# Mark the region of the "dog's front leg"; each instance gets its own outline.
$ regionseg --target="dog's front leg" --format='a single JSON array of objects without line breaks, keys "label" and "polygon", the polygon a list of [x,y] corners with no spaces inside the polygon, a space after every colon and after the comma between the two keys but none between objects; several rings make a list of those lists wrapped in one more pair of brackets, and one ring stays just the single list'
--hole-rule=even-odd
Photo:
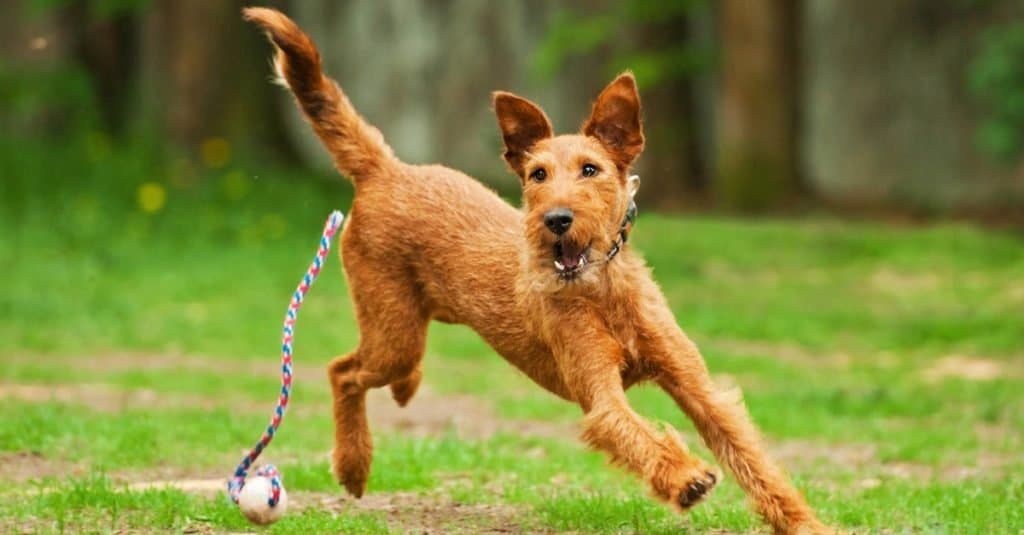
[{"label": "dog's front leg", "polygon": [[564,345],[557,358],[569,388],[585,413],[582,438],[589,446],[608,453],[613,461],[645,480],[656,496],[684,510],[699,502],[720,479],[720,474],[712,467],[690,453],[676,432],[670,428],[660,432],[642,418],[631,408],[625,395],[621,374],[622,350],[618,343],[609,336],[596,334],[592,336],[573,337],[573,343]]},{"label": "dog's front leg", "polygon": [[712,382],[705,364],[697,348],[678,327],[668,307],[660,302],[645,311],[640,329],[640,349],[646,363],[654,372],[655,380],[689,416],[708,447],[722,463],[728,466],[740,485],[752,499],[758,511],[777,533],[831,533],[829,529],[818,521],[800,493],[793,487],[784,473],[765,453],[760,436],[750,419],[738,393],[718,391]]}]

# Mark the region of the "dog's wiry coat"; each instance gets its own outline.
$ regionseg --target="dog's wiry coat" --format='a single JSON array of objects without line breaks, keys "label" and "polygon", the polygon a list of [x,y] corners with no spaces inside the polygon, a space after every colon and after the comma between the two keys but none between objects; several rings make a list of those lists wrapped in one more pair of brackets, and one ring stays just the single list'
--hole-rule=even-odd
[{"label": "dog's wiry coat", "polygon": [[[267,31],[277,50],[275,66],[341,172],[354,180],[356,194],[342,236],[342,255],[361,335],[357,349],[332,361],[327,368],[334,398],[335,444],[332,460],[336,477],[354,496],[364,493],[373,454],[365,408],[366,389],[389,386],[397,403],[405,405],[418,388],[428,321],[468,324],[501,355],[544,388],[579,405],[584,413],[582,440],[647,482],[655,496],[683,510],[697,503],[721,479],[718,471],[690,453],[674,431],[659,431],[632,410],[623,391],[634,383],[651,380],[665,390],[694,422],[707,446],[733,473],[765,520],[779,533],[827,531],[783,473],[766,456],[740,399],[717,392],[696,346],[682,333],[644,262],[627,247],[608,260],[629,203],[628,169],[643,148],[639,99],[632,75],[622,74],[601,93],[579,134],[554,136],[549,120],[535,104],[509,93],[494,93],[494,105],[505,144],[504,159],[523,181],[524,209],[516,210],[474,179],[447,167],[408,165],[396,159],[378,130],[361,118],[336,83],[322,73],[319,54],[310,39],[287,17],[270,9],[248,8],[244,15]],[[572,223],[559,235],[545,219],[554,210],[569,211]]]}]

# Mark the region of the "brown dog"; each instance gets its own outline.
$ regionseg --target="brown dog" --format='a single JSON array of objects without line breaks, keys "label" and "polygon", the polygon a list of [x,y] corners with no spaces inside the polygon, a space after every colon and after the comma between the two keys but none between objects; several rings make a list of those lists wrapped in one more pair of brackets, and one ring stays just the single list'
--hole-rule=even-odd
[{"label": "brown dog", "polygon": [[341,239],[343,260],[362,337],[356,350],[333,360],[327,368],[334,398],[335,440],[332,463],[336,477],[355,497],[363,494],[370,469],[372,444],[365,411],[366,389],[389,386],[398,405],[407,404],[419,385],[426,332],[430,320],[470,325],[501,355],[546,389],[580,406],[585,414],[582,439],[649,483],[654,495],[684,510],[701,500],[720,478],[718,471],[690,453],[674,431],[659,432],[632,410],[623,391],[633,384],[650,379],[663,388],[695,423],[706,444],[732,472],[776,532],[825,531],[799,493],[764,453],[757,433],[739,401],[716,391],[696,346],[681,331],[643,261],[624,244],[634,188],[627,170],[643,148],[639,98],[633,76],[622,74],[600,94],[580,134],[554,136],[547,116],[534,103],[505,92],[494,93],[494,106],[505,143],[504,159],[522,180],[525,208],[519,212],[471,177],[441,166],[412,166],[397,160],[377,129],[363,121],[335,82],[322,73],[319,54],[310,39],[288,17],[267,8],[248,8],[244,16],[266,30],[277,49],[275,67],[341,171],[354,181],[356,193]]}]

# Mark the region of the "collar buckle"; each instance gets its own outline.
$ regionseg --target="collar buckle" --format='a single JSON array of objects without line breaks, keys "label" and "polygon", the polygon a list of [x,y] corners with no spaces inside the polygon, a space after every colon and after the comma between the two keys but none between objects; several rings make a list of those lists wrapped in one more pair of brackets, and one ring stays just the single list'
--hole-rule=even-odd
[{"label": "collar buckle", "polygon": [[635,201],[631,199],[618,234],[610,250],[607,254],[607,260],[610,261],[619,253],[622,247],[628,240],[629,234],[636,220],[638,210]]}]

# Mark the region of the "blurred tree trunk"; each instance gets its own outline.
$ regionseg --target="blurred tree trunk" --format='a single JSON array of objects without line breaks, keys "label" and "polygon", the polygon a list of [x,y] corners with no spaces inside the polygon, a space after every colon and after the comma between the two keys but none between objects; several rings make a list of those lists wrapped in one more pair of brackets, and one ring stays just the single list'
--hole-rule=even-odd
[{"label": "blurred tree trunk", "polygon": [[776,207],[799,193],[798,142],[798,0],[723,0],[720,4],[720,35],[722,51],[721,78],[718,97],[719,111],[717,134],[716,176],[714,190],[717,201],[727,208],[754,210]]},{"label": "blurred tree trunk", "polygon": [[134,56],[137,16],[131,11],[122,11],[107,17],[97,17],[87,0],[75,0],[58,13],[62,26],[69,38],[73,57],[88,71],[95,89],[103,125],[107,130],[116,133],[123,128],[130,101],[130,93],[137,69]]},{"label": "blurred tree trunk", "polygon": [[276,110],[275,95],[279,90],[269,83],[270,71],[268,60],[270,49],[260,34],[241,20],[240,8],[250,3],[242,0],[153,0],[143,15],[140,59],[142,76],[141,107],[143,120],[173,146],[190,151],[197,149],[203,141],[215,137],[228,139],[233,147],[252,149],[285,146],[280,115]]},{"label": "blurred tree trunk", "polygon": [[[54,71],[67,63],[74,55],[67,29],[56,14],[51,12],[39,12],[26,2],[0,2],[0,65],[7,76],[24,74],[28,77]],[[68,108],[71,104],[66,102],[54,103],[52,99],[39,99],[28,105],[11,105],[23,94],[33,90],[38,82],[26,80],[25,83],[16,83],[0,88],[0,129],[22,136],[30,136],[66,132],[76,111]]]},{"label": "blurred tree trunk", "polygon": [[[705,167],[698,142],[697,100],[694,77],[673,77],[643,90],[644,124],[646,147],[638,166],[642,184],[639,194],[642,205],[660,209],[676,208],[696,197],[703,197],[706,192],[706,180]],[[669,21],[642,25],[637,30],[637,37],[645,49],[660,50],[671,48],[682,42],[691,42],[691,21],[686,17],[672,17]]]}]

